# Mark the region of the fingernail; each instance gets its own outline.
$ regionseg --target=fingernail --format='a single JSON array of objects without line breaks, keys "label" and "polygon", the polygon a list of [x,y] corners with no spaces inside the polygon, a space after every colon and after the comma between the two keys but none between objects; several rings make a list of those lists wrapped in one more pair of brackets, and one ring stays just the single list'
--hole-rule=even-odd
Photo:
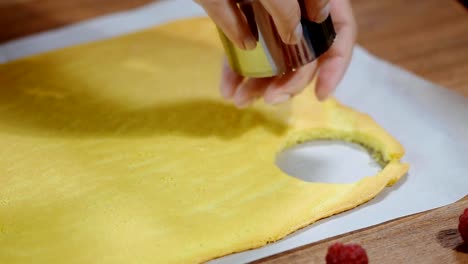
[{"label": "fingernail", "polygon": [[301,23],[297,23],[299,24],[297,25],[292,36],[291,43],[289,44],[298,44],[301,40],[303,36],[303,29]]},{"label": "fingernail", "polygon": [[255,49],[255,48],[257,44],[256,40],[251,36],[250,36],[246,38],[243,43],[245,48],[248,50],[250,50]]},{"label": "fingernail", "polygon": [[321,10],[318,14],[316,18],[316,22],[319,23],[323,22],[329,15],[330,11],[330,3],[326,3],[328,4],[323,8]]},{"label": "fingernail", "polygon": [[272,104],[279,104],[288,101],[291,97],[291,95],[287,94],[279,94],[269,99],[267,103]]},{"label": "fingernail", "polygon": [[253,100],[253,98],[248,99],[239,101],[236,101],[235,104],[238,108],[245,108],[252,104]]},{"label": "fingernail", "polygon": [[240,108],[244,108],[248,106],[252,101],[252,98],[250,98],[244,94],[240,93],[241,89],[239,89],[237,93],[234,96],[233,101],[236,106]]}]

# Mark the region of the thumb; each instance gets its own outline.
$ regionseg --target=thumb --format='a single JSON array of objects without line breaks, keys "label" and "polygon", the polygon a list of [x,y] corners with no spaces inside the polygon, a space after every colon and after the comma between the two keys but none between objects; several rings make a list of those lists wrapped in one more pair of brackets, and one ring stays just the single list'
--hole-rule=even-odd
[{"label": "thumb", "polygon": [[242,49],[254,49],[256,46],[256,41],[251,32],[245,18],[234,1],[224,0],[195,0],[205,11],[212,20],[235,45]]}]

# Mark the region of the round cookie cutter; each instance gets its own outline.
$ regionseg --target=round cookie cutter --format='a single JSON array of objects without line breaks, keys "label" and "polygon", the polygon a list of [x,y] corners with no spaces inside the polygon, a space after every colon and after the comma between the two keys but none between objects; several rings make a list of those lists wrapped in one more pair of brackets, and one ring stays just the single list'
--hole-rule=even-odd
[{"label": "round cookie cutter", "polygon": [[303,36],[298,44],[292,45],[284,43],[281,39],[277,29],[270,14],[268,13],[259,0],[239,0],[236,4],[245,17],[252,33],[257,42],[256,47],[252,50],[245,50],[238,48],[218,27],[218,31],[222,42],[230,65],[232,69],[241,75],[247,77],[270,77],[284,74],[296,70],[300,67],[309,63],[315,60],[329,49],[335,39],[336,34],[330,14],[326,20],[321,23],[316,23],[309,20],[308,16],[303,0],[299,0],[301,11],[301,21],[303,32]]}]

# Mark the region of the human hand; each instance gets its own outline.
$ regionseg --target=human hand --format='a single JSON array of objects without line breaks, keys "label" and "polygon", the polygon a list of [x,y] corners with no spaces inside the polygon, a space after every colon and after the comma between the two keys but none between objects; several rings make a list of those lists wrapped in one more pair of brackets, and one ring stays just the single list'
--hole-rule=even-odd
[{"label": "human hand", "polygon": [[[320,23],[325,20],[330,12],[332,17],[337,36],[335,41],[328,51],[322,55],[319,59],[300,68],[296,71],[281,76],[262,78],[245,78],[232,70],[226,60],[223,67],[221,86],[221,93],[224,98],[232,100],[237,107],[246,107],[259,97],[263,97],[266,103],[275,104],[284,102],[298,94],[317,76],[316,95],[319,100],[324,100],[333,92],[345,73],[350,61],[354,44],[356,40],[357,28],[350,2],[350,0],[303,0],[310,20]],[[246,50],[255,48],[256,43],[242,14],[236,6],[236,0],[196,0],[231,41],[240,48]],[[285,43],[296,44],[300,39],[302,34],[300,7],[297,0],[259,0],[272,16],[280,36]]]}]

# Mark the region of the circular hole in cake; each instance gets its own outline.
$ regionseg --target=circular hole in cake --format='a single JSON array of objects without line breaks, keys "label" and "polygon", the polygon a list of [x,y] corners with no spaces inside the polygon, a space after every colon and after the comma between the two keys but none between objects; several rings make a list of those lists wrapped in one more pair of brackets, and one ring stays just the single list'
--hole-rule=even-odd
[{"label": "circular hole in cake", "polygon": [[356,144],[333,140],[318,140],[297,145],[283,151],[277,156],[276,163],[283,172],[307,182],[344,183],[351,183],[356,182],[366,176],[372,176],[376,174],[381,170],[381,166],[374,160],[366,149],[360,145]]}]

